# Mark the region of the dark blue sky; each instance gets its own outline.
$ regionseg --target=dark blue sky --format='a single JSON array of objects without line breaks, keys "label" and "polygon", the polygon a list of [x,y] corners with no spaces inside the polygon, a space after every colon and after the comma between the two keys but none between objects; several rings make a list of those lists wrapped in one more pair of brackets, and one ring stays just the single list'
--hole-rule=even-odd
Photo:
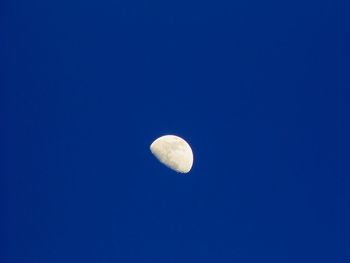
[{"label": "dark blue sky", "polygon": [[[0,9],[1,87],[0,261],[5,263],[136,262],[164,263],[207,262],[350,262],[350,138],[350,3],[344,0],[296,1],[82,1],[17,1],[3,0]],[[193,170],[186,176],[177,174],[163,166],[150,154],[149,144],[164,133],[183,136],[192,146],[195,159]]]}]

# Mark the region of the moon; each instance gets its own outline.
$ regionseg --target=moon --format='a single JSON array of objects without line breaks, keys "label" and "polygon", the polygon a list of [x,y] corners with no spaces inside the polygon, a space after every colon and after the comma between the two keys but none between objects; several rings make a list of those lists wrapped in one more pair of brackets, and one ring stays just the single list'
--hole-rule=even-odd
[{"label": "moon", "polygon": [[182,138],[175,135],[165,135],[158,138],[150,145],[150,149],[152,153],[161,163],[165,165],[169,168],[177,172],[182,173],[187,173],[191,170],[193,163],[193,153],[191,148],[189,144]]}]

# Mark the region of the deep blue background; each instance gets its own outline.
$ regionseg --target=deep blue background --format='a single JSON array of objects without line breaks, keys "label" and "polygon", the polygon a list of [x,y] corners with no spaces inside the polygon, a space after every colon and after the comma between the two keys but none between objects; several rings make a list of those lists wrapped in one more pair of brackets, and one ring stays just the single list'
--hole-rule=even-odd
[{"label": "deep blue background", "polygon": [[[100,262],[350,262],[350,31],[349,1],[324,0],[320,1],[144,1],[43,1],[17,1],[3,0],[0,7],[1,37],[1,88],[0,261],[5,263]],[[175,173],[163,166],[150,154],[149,144],[163,134],[177,134],[189,141],[196,156],[192,172],[185,176]]]}]

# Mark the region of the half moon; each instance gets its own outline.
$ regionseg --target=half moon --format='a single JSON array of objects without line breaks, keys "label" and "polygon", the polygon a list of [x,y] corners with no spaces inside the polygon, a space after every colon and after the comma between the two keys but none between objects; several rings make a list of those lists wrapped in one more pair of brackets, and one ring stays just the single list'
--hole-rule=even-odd
[{"label": "half moon", "polygon": [[191,148],[189,144],[185,140],[180,137],[173,135],[165,135],[157,139],[151,144],[150,149],[153,155],[162,163],[171,169],[177,172],[182,173],[187,173],[191,170],[193,163],[193,153]]}]

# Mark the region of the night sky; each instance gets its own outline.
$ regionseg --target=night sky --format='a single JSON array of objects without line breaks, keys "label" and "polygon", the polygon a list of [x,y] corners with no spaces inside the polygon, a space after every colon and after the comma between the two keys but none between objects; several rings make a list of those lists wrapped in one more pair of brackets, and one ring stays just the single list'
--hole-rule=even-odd
[{"label": "night sky", "polygon": [[[46,1],[2,0],[0,9],[0,263],[108,263],[146,263],[297,262],[350,262],[350,2],[346,0],[246,1],[157,1],[77,0]],[[165,134],[175,134],[187,140],[194,151],[194,164],[191,172],[185,175],[174,172],[163,165],[151,154],[149,147],[153,140]]]}]

